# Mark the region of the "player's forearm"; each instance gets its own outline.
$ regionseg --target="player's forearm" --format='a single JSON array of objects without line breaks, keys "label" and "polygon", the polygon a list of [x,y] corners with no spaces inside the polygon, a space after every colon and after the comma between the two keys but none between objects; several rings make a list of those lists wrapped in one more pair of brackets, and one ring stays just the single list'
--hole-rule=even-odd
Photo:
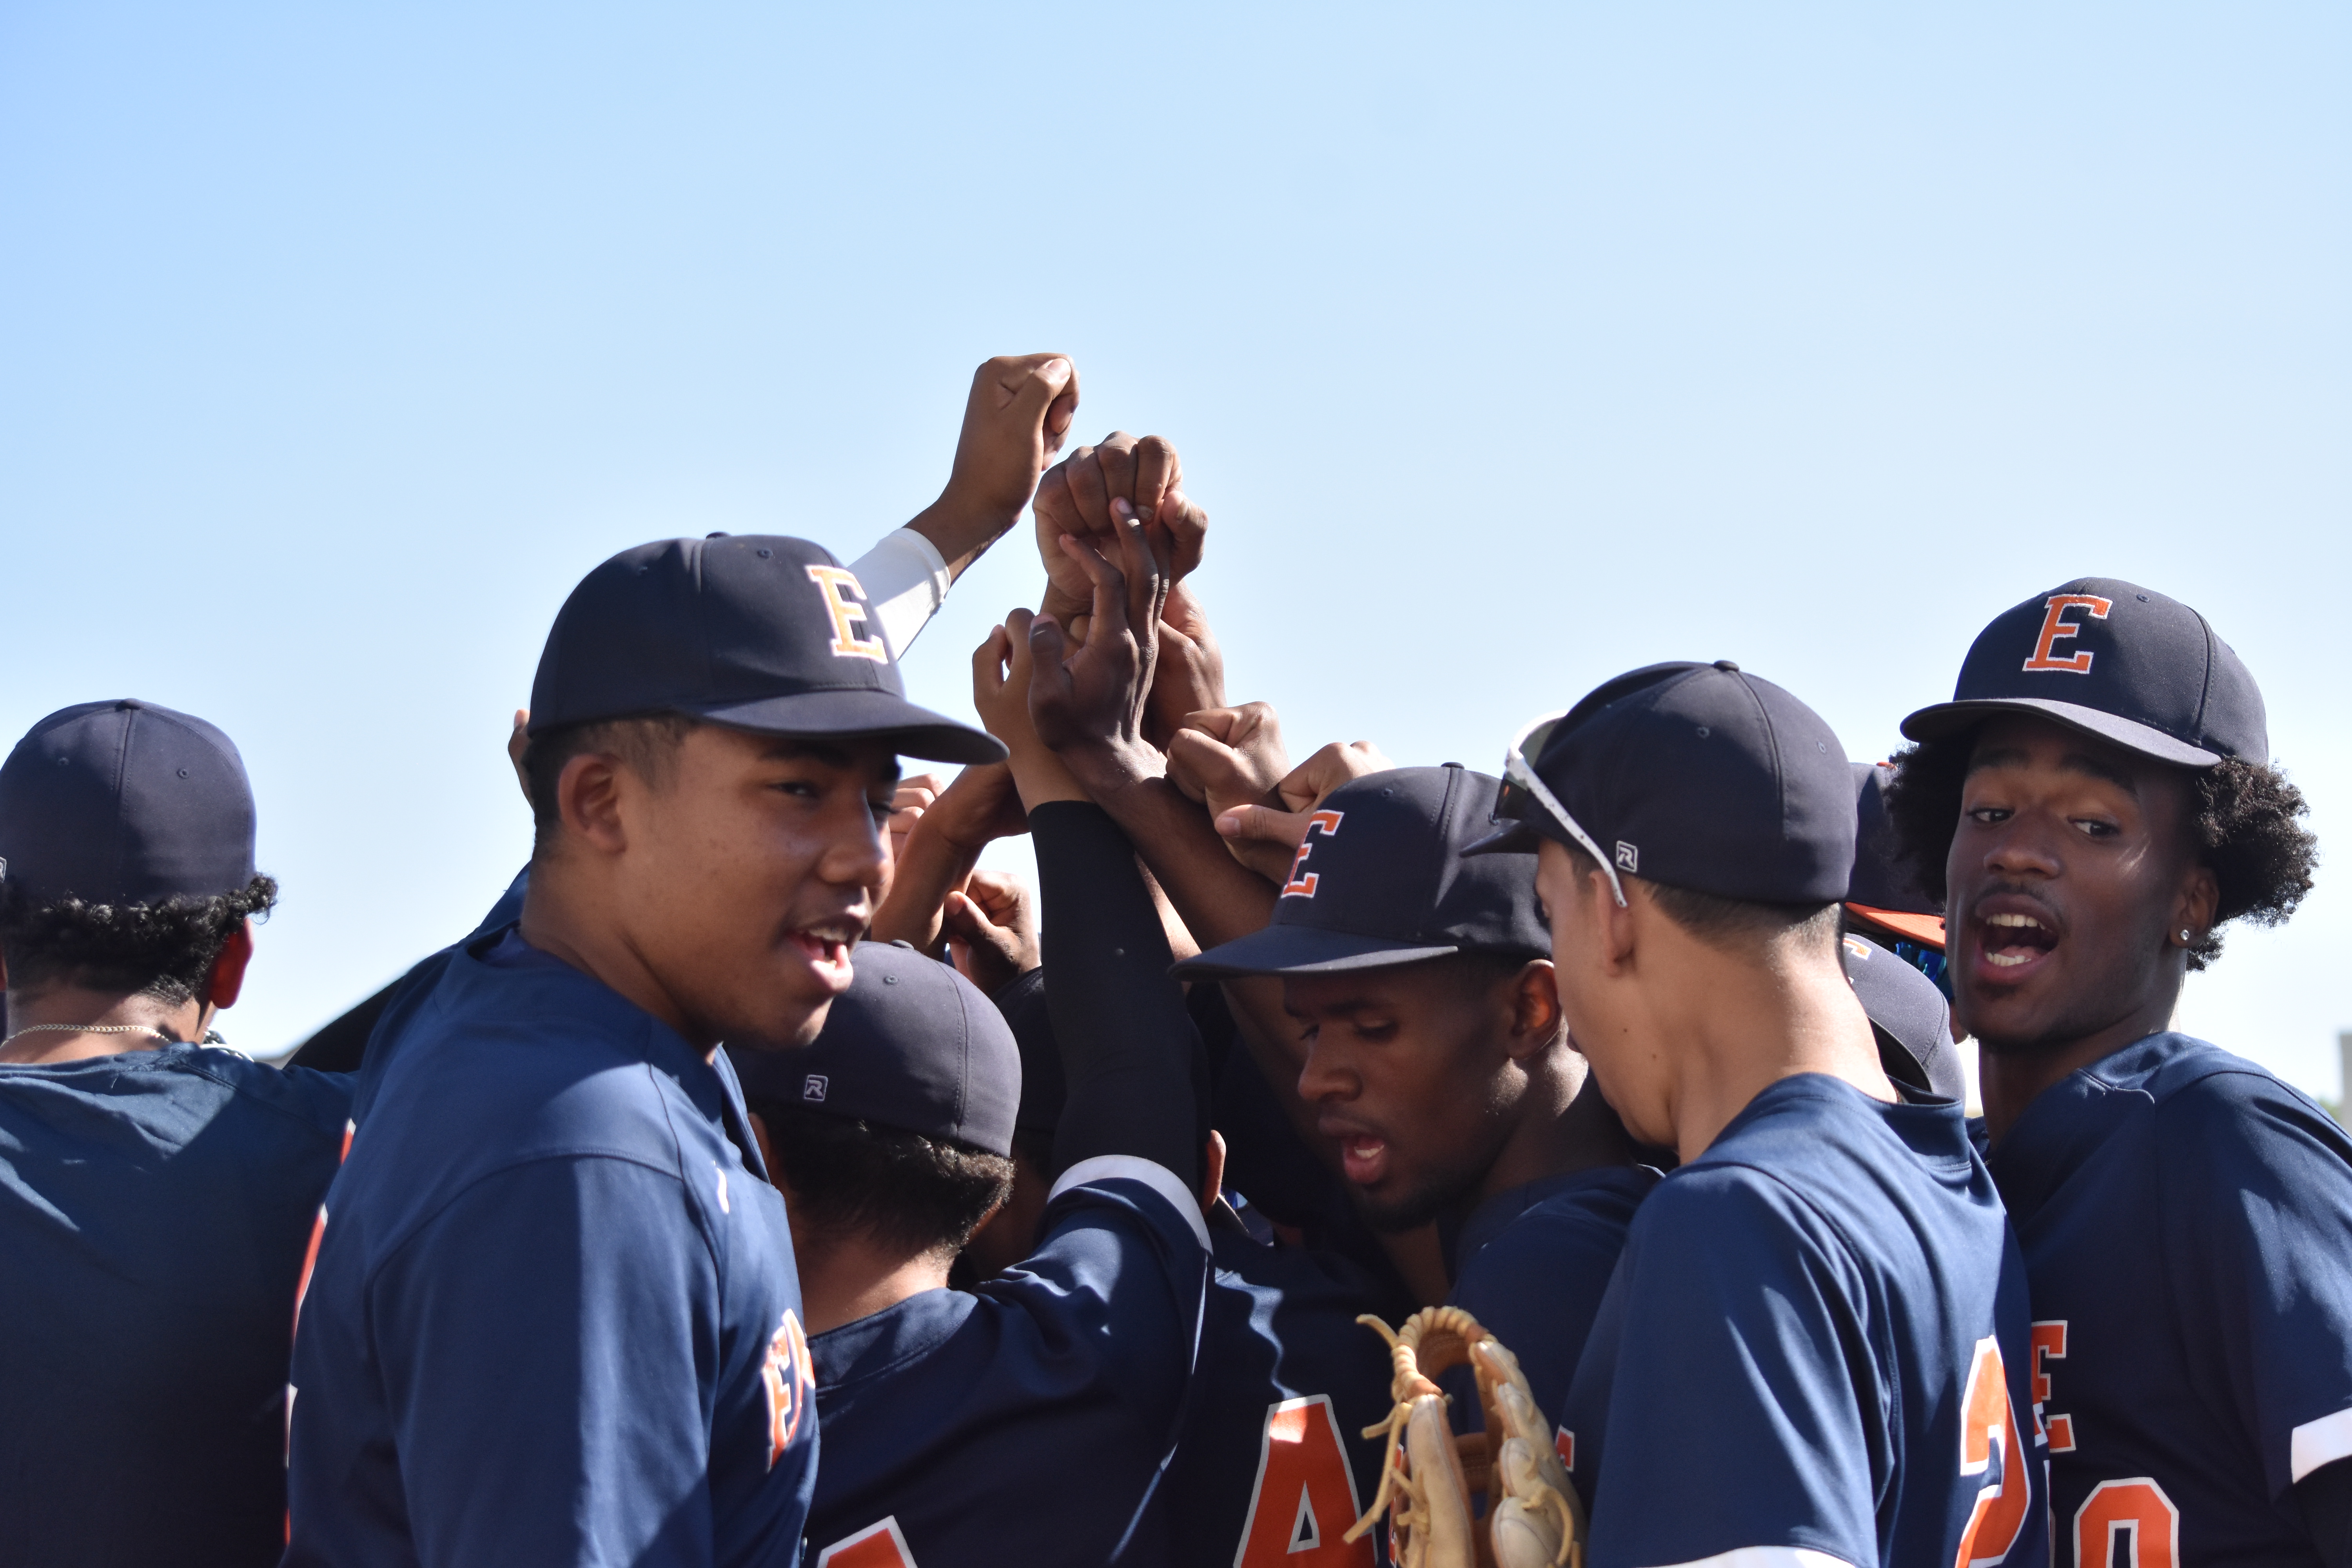
[{"label": "player's forearm", "polygon": [[1020,520],[1019,508],[1008,514],[964,505],[944,495],[907,522],[907,529],[924,537],[939,552],[951,583]]},{"label": "player's forearm", "polygon": [[1070,1087],[1056,1137],[1056,1165],[1063,1168],[1096,1155],[1121,1154],[1152,1160],[1196,1188],[1203,1130],[1200,1125],[1198,1043],[1178,984],[1168,973],[1173,956],[1127,838],[1108,816],[1091,804],[1064,801],[1041,804],[1031,815],[1043,906],[1047,1003]]},{"label": "player's forearm", "polygon": [[893,873],[889,889],[872,922],[868,939],[879,942],[905,941],[922,952],[935,952],[941,939],[947,893],[962,885],[979,861],[981,850],[951,843],[939,832],[928,831],[929,816],[915,824]]},{"label": "player's forearm", "polygon": [[1108,813],[1131,840],[1193,937],[1205,949],[1256,931],[1268,923],[1276,896],[1272,885],[1233,859],[1202,808],[1183,795],[1155,763],[1158,760],[1107,753],[1066,759],[1091,798]]}]

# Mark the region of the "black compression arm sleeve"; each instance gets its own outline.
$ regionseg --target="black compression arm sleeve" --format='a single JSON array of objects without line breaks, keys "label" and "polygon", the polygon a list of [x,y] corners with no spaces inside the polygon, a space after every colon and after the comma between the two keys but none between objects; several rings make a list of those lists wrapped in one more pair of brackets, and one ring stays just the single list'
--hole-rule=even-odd
[{"label": "black compression arm sleeve", "polygon": [[1069,1087],[1055,1142],[1057,1171],[1096,1155],[1118,1154],[1145,1158],[1166,1168],[1196,1191],[1203,1135],[1198,1122],[1195,1058],[1202,1050],[1180,986],[1168,973],[1173,961],[1160,918],[1124,834],[1106,813],[1088,802],[1045,802],[1028,815],[1041,883],[1044,962],[1048,1007]]},{"label": "black compression arm sleeve", "polygon": [[2293,1487],[2319,1559],[2329,1568],[2346,1568],[2352,1563],[2352,1460],[2338,1459],[2313,1470]]}]

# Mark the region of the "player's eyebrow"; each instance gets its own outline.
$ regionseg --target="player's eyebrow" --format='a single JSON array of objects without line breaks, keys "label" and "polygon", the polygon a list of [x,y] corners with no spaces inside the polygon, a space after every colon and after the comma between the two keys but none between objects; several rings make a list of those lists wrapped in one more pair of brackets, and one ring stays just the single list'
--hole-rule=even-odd
[{"label": "player's eyebrow", "polygon": [[[779,736],[773,738],[762,747],[760,755],[761,761],[811,761],[845,771],[855,766],[856,760],[850,751],[832,743],[801,738]],[[893,755],[886,768],[880,771],[877,780],[878,784],[895,785],[902,776],[902,766],[899,759]]]},{"label": "player's eyebrow", "polygon": [[[2091,752],[2068,752],[2060,756],[2059,771],[2081,774],[2109,783],[2137,797],[2138,782],[2129,768]],[[1970,759],[1967,772],[1971,776],[1984,770],[2026,766],[2032,759],[2021,748],[2003,747],[1978,751]]]}]

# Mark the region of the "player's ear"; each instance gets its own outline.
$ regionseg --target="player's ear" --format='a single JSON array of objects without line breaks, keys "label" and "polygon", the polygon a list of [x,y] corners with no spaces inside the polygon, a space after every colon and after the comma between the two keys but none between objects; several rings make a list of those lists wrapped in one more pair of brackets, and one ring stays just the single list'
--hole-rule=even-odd
[{"label": "player's ear", "polygon": [[605,854],[615,854],[626,848],[627,839],[620,808],[625,766],[615,754],[588,752],[567,760],[557,785],[557,802],[564,830]]},{"label": "player's ear", "polygon": [[1562,1037],[1563,1021],[1554,965],[1549,960],[1528,960],[1512,982],[1513,1016],[1511,1057],[1521,1060],[1541,1054]]},{"label": "player's ear", "polygon": [[1613,979],[1630,972],[1635,956],[1643,926],[1667,918],[1655,907],[1646,886],[1634,878],[1622,879],[1628,903],[1619,906],[1605,874],[1596,867],[1586,875],[1583,890],[1591,897],[1600,933],[1601,971]]},{"label": "player's ear", "polygon": [[1223,1175],[1226,1161],[1226,1144],[1220,1132],[1213,1128],[1208,1134],[1203,1152],[1201,1205],[1204,1213],[1213,1208],[1221,1197]]},{"label": "player's ear", "polygon": [[242,984],[254,952],[251,921],[247,918],[232,930],[212,964],[200,1002],[219,1011],[233,1006],[241,994]]}]

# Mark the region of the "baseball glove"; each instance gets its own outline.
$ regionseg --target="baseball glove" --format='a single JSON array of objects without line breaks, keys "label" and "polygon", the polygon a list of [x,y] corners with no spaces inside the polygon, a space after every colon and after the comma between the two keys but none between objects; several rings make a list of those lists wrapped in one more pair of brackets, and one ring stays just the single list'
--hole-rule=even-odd
[{"label": "baseball glove", "polygon": [[[1374,1316],[1357,1320],[1379,1332],[1391,1348],[1393,1407],[1388,1419],[1364,1431],[1365,1438],[1386,1438],[1387,1449],[1379,1487],[1369,1511],[1346,1532],[1349,1542],[1360,1538],[1387,1509],[1391,1518],[1391,1552],[1399,1568],[1581,1568],[1584,1523],[1580,1506],[1550,1439],[1550,1425],[1536,1405],[1515,1357],[1458,1307],[1435,1307],[1417,1312],[1394,1332]],[[1433,1380],[1434,1375],[1465,1363],[1473,1369],[1485,1417],[1485,1432],[1455,1436],[1446,1415],[1446,1397]],[[1488,1504],[1483,1530],[1470,1504],[1473,1491],[1484,1492]]]}]

